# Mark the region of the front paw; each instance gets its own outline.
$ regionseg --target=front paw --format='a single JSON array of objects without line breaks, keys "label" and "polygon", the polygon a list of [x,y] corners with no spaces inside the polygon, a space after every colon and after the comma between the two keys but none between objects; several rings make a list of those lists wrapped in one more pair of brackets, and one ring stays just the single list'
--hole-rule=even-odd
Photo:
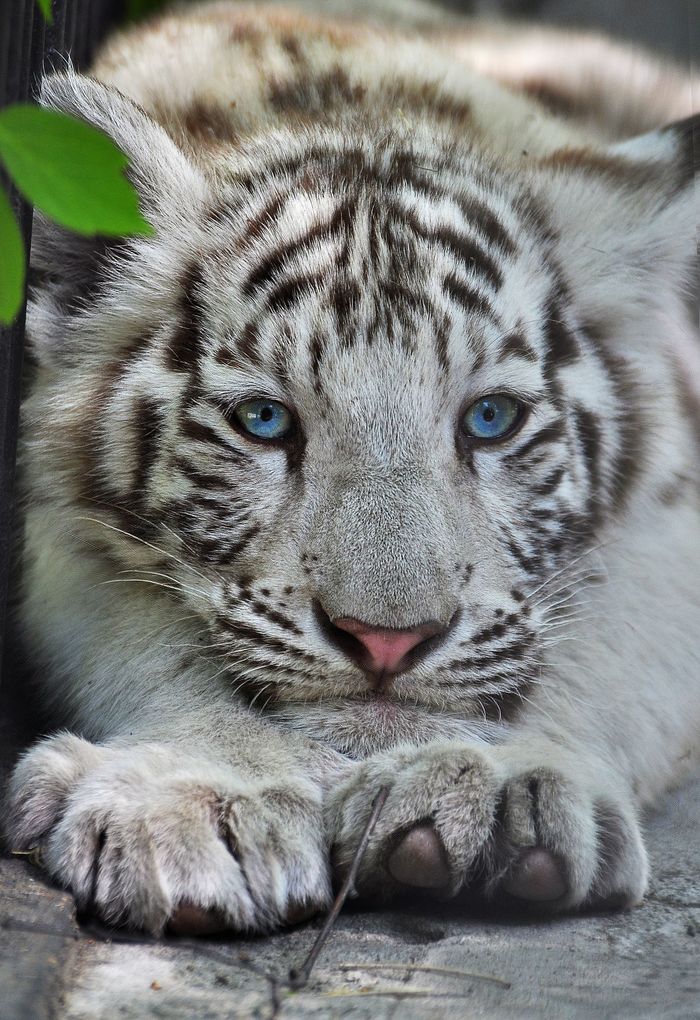
[{"label": "front paw", "polygon": [[106,923],[123,923],[158,934],[169,924],[178,930],[230,929],[238,931],[265,931],[324,908],[331,899],[322,821],[320,790],[304,778],[285,776],[277,780],[250,780],[237,777],[233,770],[184,754],[164,745],[137,745],[127,748],[100,747],[66,734],[43,742],[23,757],[11,783],[9,836],[14,850],[39,846],[43,865],[56,880],[73,892],[80,909],[97,913]]},{"label": "front paw", "polygon": [[431,888],[438,897],[452,897],[467,885],[490,897],[503,894],[558,910],[600,904],[628,906],[640,901],[647,883],[647,860],[633,808],[607,784],[597,784],[585,770],[558,761],[556,767],[523,764],[522,756],[510,755],[507,748],[473,747],[457,743],[439,743],[420,748],[399,748],[360,763],[349,778],[329,795],[325,818],[339,871],[347,871],[379,788],[389,786],[389,795],[362,862],[357,881],[358,892],[383,899],[400,894],[408,886]]}]

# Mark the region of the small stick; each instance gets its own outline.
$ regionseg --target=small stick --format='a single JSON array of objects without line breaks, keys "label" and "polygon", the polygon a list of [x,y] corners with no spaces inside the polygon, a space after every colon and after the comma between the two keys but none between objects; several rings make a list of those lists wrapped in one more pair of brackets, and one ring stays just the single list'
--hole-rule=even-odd
[{"label": "small stick", "polygon": [[421,997],[460,999],[471,997],[467,994],[458,992],[445,992],[441,990],[429,988],[420,988],[402,987],[404,988],[352,989],[339,989],[319,993],[323,997],[398,997],[402,998]]},{"label": "small stick", "polygon": [[370,838],[389,794],[389,787],[382,786],[373,803],[371,813],[353,858],[350,869],[337,895],[325,922],[304,962],[300,968],[291,968],[289,975],[289,984],[292,989],[299,990],[307,984],[312,969],[353,886]]},{"label": "small stick", "polygon": [[344,971],[361,970],[369,971],[374,970],[394,970],[417,971],[457,977],[468,979],[478,979],[493,982],[507,988],[512,988],[511,982],[495,975],[469,971],[458,968],[417,963],[392,962],[378,963],[343,963],[337,965],[339,969]]}]

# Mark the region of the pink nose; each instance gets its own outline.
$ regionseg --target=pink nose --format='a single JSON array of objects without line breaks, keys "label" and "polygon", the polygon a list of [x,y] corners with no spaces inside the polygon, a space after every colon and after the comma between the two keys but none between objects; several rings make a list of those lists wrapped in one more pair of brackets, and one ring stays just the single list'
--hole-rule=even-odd
[{"label": "pink nose", "polygon": [[363,645],[367,653],[363,666],[376,674],[392,673],[397,672],[402,661],[409,651],[429,638],[444,631],[440,624],[426,623],[412,629],[398,630],[374,627],[352,618],[341,618],[333,621],[336,627],[350,634]]}]

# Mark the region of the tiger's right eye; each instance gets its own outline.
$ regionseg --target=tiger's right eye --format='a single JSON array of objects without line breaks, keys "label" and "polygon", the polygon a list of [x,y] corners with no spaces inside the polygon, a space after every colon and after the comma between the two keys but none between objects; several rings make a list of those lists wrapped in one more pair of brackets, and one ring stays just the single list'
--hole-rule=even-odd
[{"label": "tiger's right eye", "polygon": [[294,421],[291,413],[287,407],[281,403],[270,399],[259,398],[245,401],[233,408],[233,414],[243,430],[258,440],[279,441],[289,436],[293,429]]},{"label": "tiger's right eye", "polygon": [[485,442],[506,438],[514,432],[525,416],[525,408],[521,402],[506,394],[487,394],[467,408],[462,420],[462,429],[468,437]]}]

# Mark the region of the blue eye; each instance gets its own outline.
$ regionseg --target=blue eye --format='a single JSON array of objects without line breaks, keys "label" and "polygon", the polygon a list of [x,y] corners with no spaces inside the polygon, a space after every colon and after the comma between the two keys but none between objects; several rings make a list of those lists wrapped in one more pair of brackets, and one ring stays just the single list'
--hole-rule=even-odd
[{"label": "blue eye", "polygon": [[246,401],[236,406],[233,411],[237,420],[245,431],[256,438],[266,440],[279,440],[284,438],[292,431],[293,425],[292,414],[284,405],[274,400],[260,398]]},{"label": "blue eye", "polygon": [[513,398],[504,394],[493,394],[482,397],[469,407],[462,418],[462,428],[470,437],[482,440],[493,440],[501,438],[510,433],[514,428],[522,420],[524,408],[520,402]]}]

